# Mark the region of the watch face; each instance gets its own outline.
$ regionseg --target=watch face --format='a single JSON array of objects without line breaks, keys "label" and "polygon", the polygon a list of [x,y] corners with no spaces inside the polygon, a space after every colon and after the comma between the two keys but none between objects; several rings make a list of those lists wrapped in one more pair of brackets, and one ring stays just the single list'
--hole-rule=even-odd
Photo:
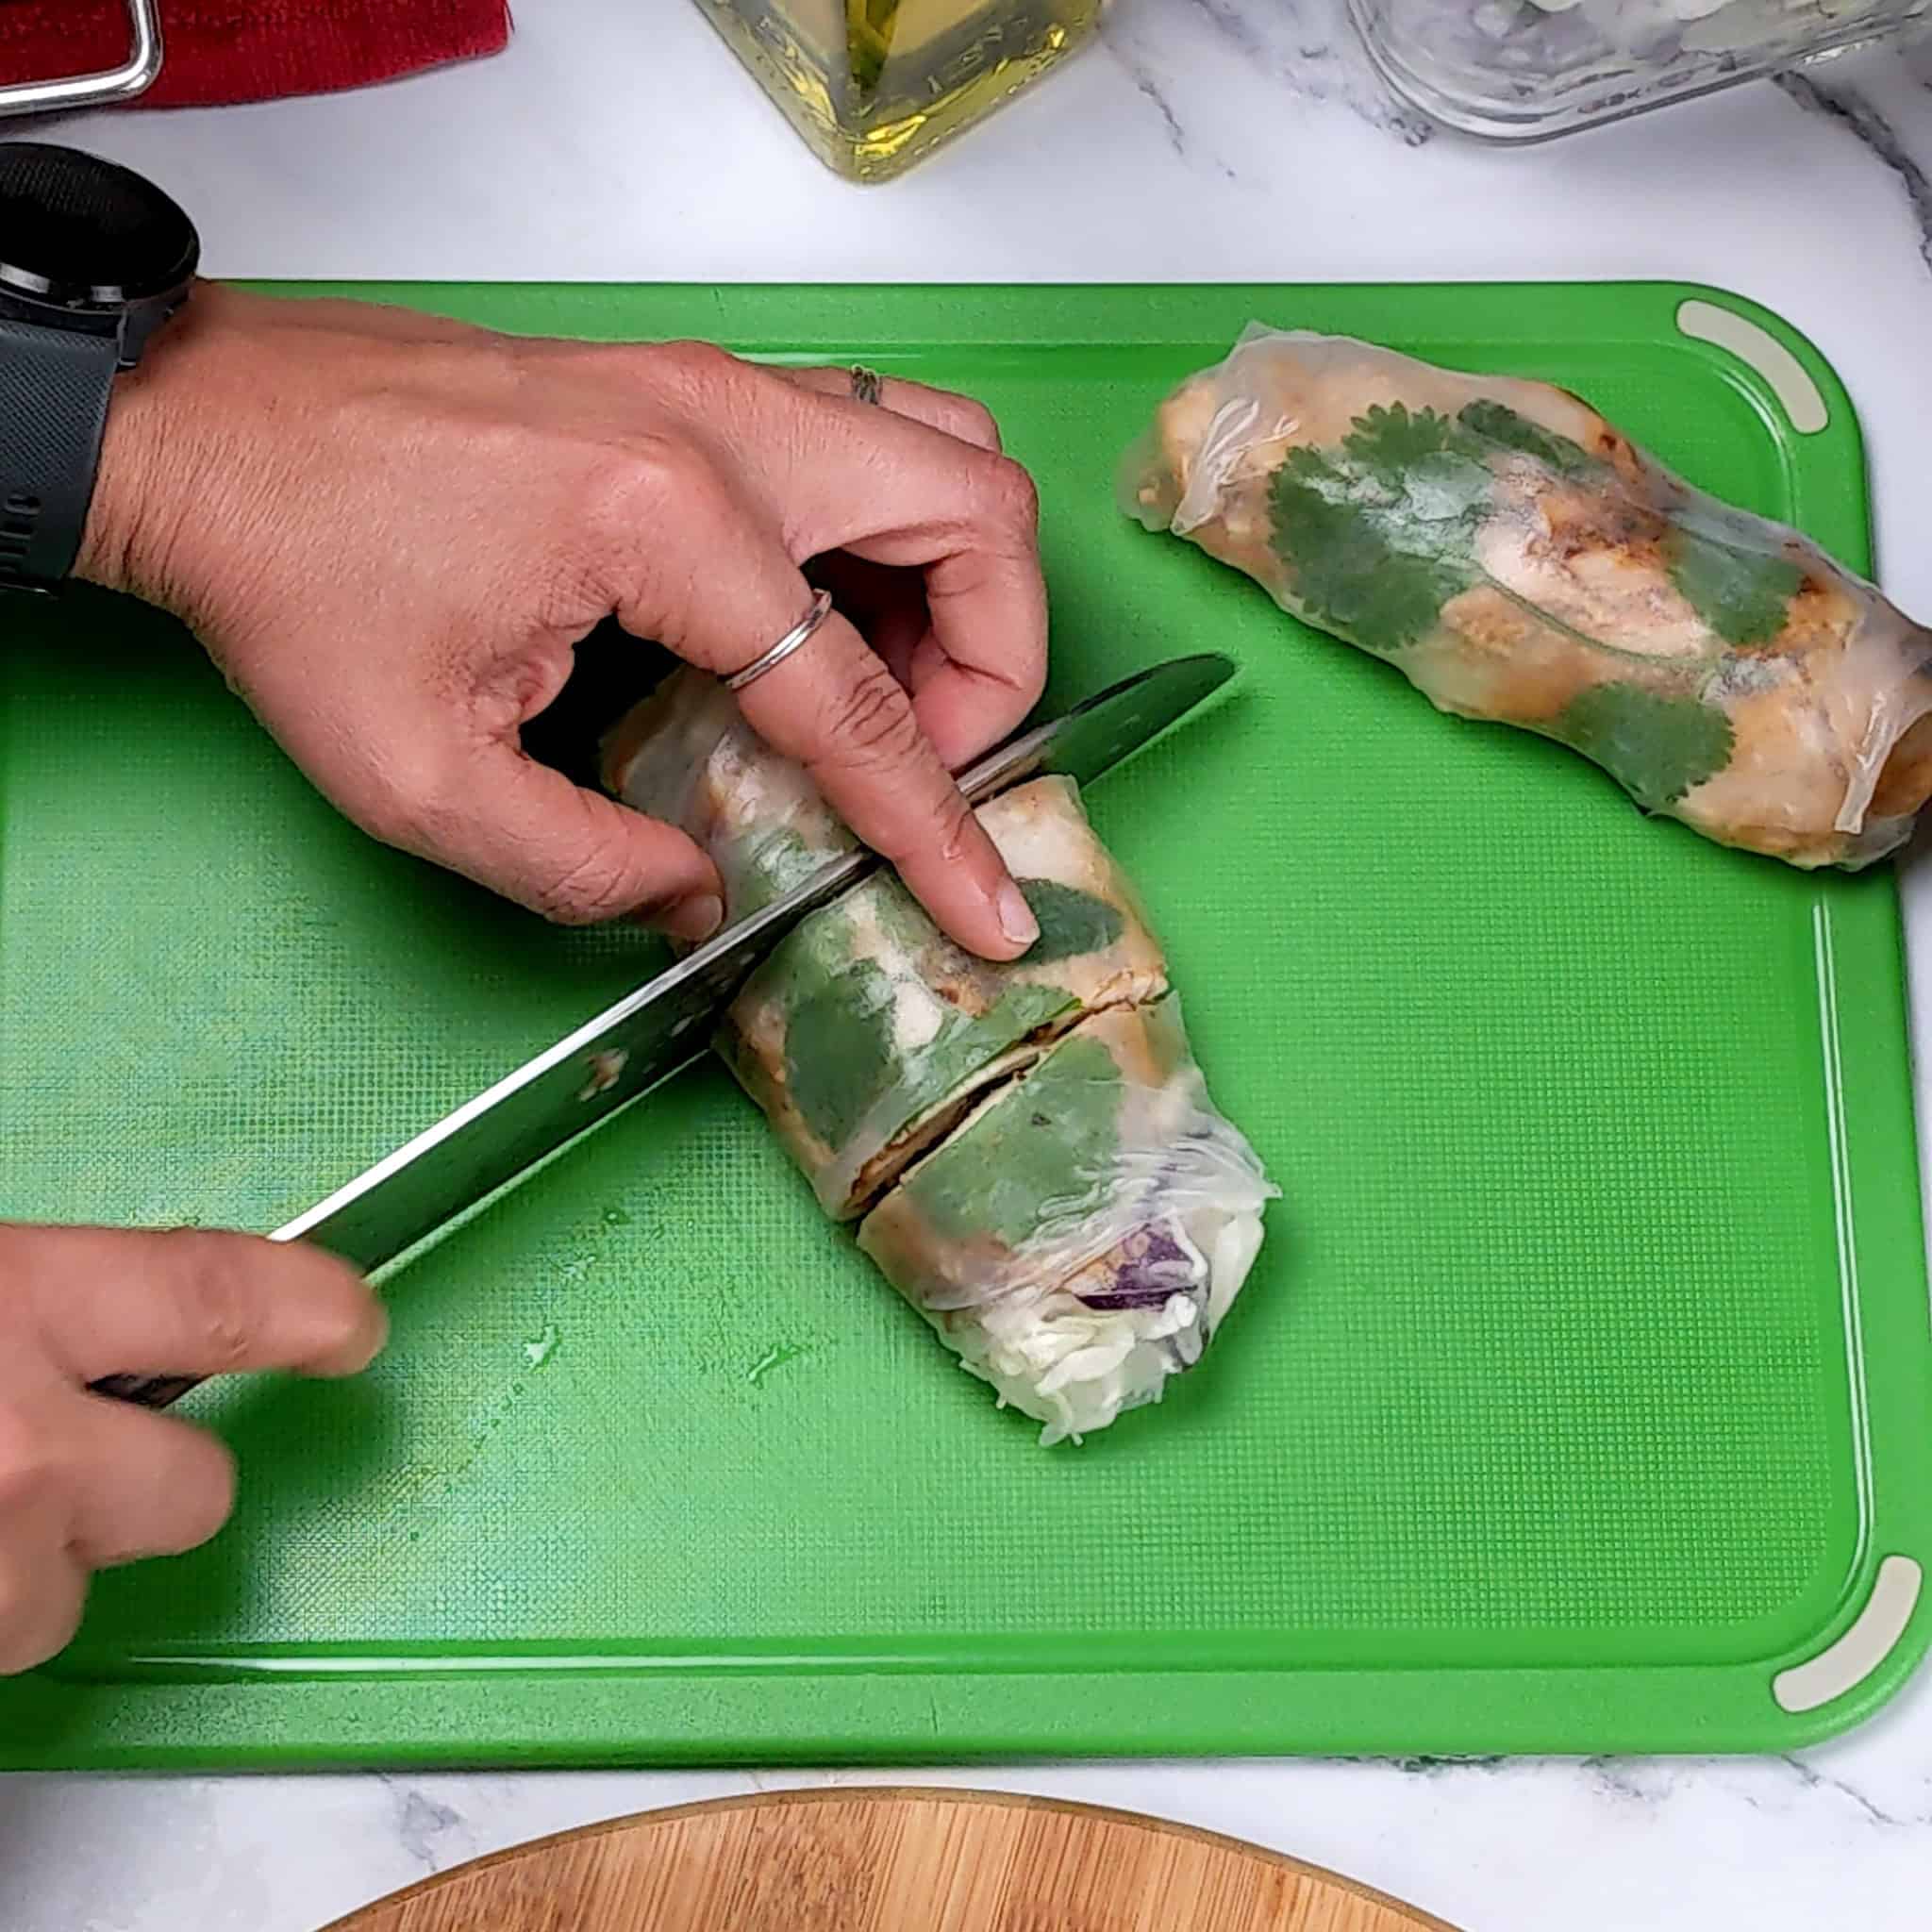
[{"label": "watch face", "polygon": [[170,197],[128,169],[71,149],[32,142],[0,142],[0,284],[66,308],[115,309],[167,294],[192,278],[198,260],[198,239],[187,215]]}]

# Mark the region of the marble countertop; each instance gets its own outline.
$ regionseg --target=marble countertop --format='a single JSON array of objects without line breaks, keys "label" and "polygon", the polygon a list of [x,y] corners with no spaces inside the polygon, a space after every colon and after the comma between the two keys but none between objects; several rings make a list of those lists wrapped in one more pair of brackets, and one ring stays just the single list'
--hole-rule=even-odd
[{"label": "marble countertop", "polygon": [[[102,117],[51,125],[157,175],[199,216],[212,274],[299,276],[616,279],[1257,280],[1664,276],[1724,284],[1776,308],[1812,336],[1848,381],[1871,441],[1884,575],[1899,602],[1932,611],[1932,475],[1923,449],[1932,393],[1932,50],[1864,56],[1533,150],[1497,151],[1440,134],[1387,98],[1365,72],[1333,0],[1119,0],[1101,49],[893,187],[849,189],[812,163],[685,0],[524,0],[515,44],[499,59],[354,95],[240,109]],[[1932,1865],[1932,1673],[1869,1726],[1833,1746],[1774,1761],[1047,1765],[918,1777],[1067,1795],[1160,1813],[1234,1833],[1349,1873],[1476,1932],[1701,1932],[1921,1927]],[[659,1774],[0,1780],[0,1924],[8,1932],[303,1932],[384,1892],[492,1848],[628,1809],[817,1780],[802,1774]],[[1923,860],[1908,884],[1920,1018],[1932,999],[1932,889]]]}]

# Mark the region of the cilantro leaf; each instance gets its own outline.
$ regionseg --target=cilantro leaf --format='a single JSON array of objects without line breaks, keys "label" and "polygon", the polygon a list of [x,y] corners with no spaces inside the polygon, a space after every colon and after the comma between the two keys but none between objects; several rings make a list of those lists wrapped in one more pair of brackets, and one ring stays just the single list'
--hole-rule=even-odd
[{"label": "cilantro leaf", "polygon": [[1662,696],[1634,685],[1609,684],[1596,687],[1574,700],[1555,721],[1553,735],[1599,764],[1621,782],[1645,812],[1662,812],[1729,763],[1734,741],[1730,721],[1724,711],[1694,698]]},{"label": "cilantro leaf", "polygon": [[1573,440],[1532,422],[1503,404],[1491,399],[1479,399],[1464,406],[1457,420],[1474,437],[1535,458],[1566,476],[1580,477],[1595,472],[1603,465]]},{"label": "cilantro leaf", "polygon": [[1312,620],[1373,653],[1388,655],[1416,641],[1435,624],[1442,605],[1479,579],[1474,550],[1475,527],[1490,499],[1493,479],[1456,423],[1428,409],[1410,412],[1401,405],[1367,411],[1334,452],[1300,446],[1291,449],[1270,486],[1274,546],[1292,575],[1295,595]]},{"label": "cilantro leaf", "polygon": [[1450,453],[1475,455],[1453,420],[1426,408],[1412,412],[1401,402],[1389,407],[1372,406],[1362,416],[1356,418],[1341,447],[1357,461],[1378,475],[1391,488],[1399,487],[1403,473],[1411,465],[1427,457]]},{"label": "cilantro leaf", "polygon": [[1730,644],[1746,647],[1770,642],[1784,627],[1790,599],[1803,579],[1802,568],[1784,557],[1728,542],[1676,525],[1672,530],[1665,545],[1666,565],[1674,584],[1708,627]]}]

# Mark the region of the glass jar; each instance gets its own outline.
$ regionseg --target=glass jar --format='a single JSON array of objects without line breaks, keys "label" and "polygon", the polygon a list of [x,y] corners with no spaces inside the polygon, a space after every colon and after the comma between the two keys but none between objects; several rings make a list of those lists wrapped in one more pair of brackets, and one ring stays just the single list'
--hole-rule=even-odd
[{"label": "glass jar", "polygon": [[1090,42],[1110,0],[697,0],[698,5],[817,154],[840,174],[865,182],[890,177],[982,117]]},{"label": "glass jar", "polygon": [[1433,117],[1460,131],[1503,141],[1544,138],[1776,72],[1823,54],[1896,34],[1932,17],[1932,0],[1349,0],[1355,22],[1384,75],[1396,90]]}]

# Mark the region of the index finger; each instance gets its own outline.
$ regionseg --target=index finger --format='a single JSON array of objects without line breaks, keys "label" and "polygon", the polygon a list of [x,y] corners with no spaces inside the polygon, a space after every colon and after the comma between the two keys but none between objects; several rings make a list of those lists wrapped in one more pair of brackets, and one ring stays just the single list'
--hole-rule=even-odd
[{"label": "index finger", "polygon": [[828,616],[813,641],[745,690],[739,699],[745,717],[769,745],[804,764],[835,809],[857,835],[896,867],[906,884],[946,930],[987,958],[1010,959],[1031,946],[1040,930],[1029,906],[924,730],[906,690],[845,620]]},{"label": "index finger", "polygon": [[277,1242],[248,1235],[191,1229],[160,1231],[25,1226],[0,1229],[0,1273],[12,1280],[57,1367],[80,1383],[121,1373],[203,1376],[245,1371],[293,1370],[323,1375],[352,1374],[367,1365],[386,1338],[387,1320],[372,1291],[345,1263],[305,1242]]},{"label": "index finger", "polygon": [[[855,835],[897,867],[905,883],[948,934],[986,958],[1013,959],[1038,938],[1039,923],[924,731],[907,691],[849,623],[833,612],[789,657],[739,691],[737,702],[751,725],[771,748],[802,763]],[[717,483],[694,472],[685,479],[679,505],[685,540],[675,558],[636,558],[636,589],[618,602],[619,620],[637,634],[655,637],[689,662],[726,677],[746,668],[796,625],[814,600],[802,573],[776,535]]]}]

